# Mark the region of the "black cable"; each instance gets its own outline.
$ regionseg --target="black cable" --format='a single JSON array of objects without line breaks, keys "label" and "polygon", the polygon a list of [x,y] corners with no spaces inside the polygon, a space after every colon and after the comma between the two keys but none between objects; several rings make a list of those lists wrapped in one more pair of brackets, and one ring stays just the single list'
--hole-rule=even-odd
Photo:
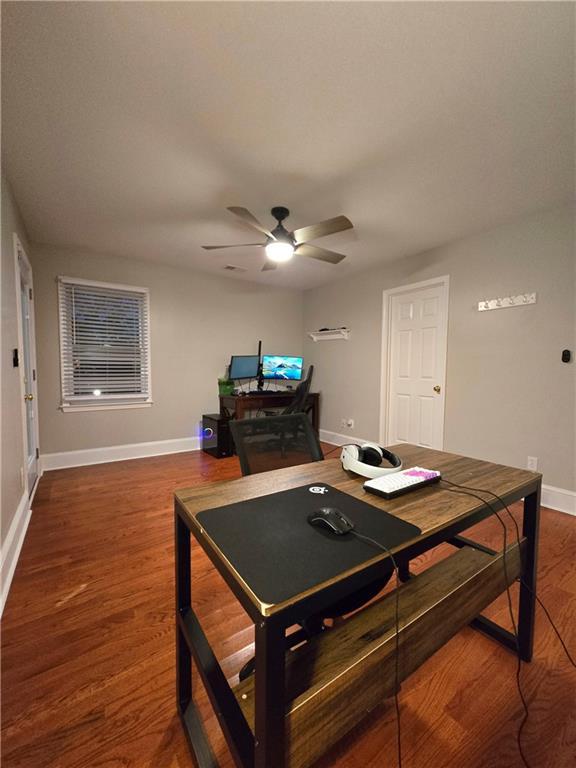
[{"label": "black cable", "polygon": [[[518,729],[517,734],[517,742],[520,755],[526,768],[531,768],[522,747],[521,736],[525,725],[529,716],[529,709],[522,689],[521,680],[521,667],[522,661],[519,646],[517,625],[514,615],[509,585],[508,573],[506,559],[507,537],[506,525],[492,504],[475,493],[468,490],[462,490],[451,487],[443,489],[457,494],[470,496],[480,501],[491,510],[500,523],[503,529],[503,549],[502,556],[508,606],[514,634],[517,656],[516,682],[519,694],[524,710],[524,716]],[[457,485],[448,481],[443,481],[451,485]]]},{"label": "black cable", "polygon": [[544,604],[533,589],[527,585],[523,580],[522,583],[531,593],[542,608],[561,644],[571,665],[576,668],[576,663],[564,641],[549,612]]},{"label": "black cable", "polygon": [[394,696],[397,724],[397,748],[398,768],[402,768],[401,731],[401,726],[399,696],[399,687],[400,683],[399,676],[399,588],[400,586],[398,566],[394,557],[390,550],[384,545],[368,536],[359,533],[355,530],[348,531],[359,539],[369,543],[385,552],[390,558],[394,568],[396,584],[395,597],[395,680]]},{"label": "black cable", "polygon": [[517,521],[505,501],[497,494],[491,491],[484,489],[473,488],[471,487],[455,483],[444,478],[441,478],[441,481],[455,487],[479,493],[486,493],[497,499],[506,510],[514,525],[515,526],[517,542],[520,549],[520,532]]},{"label": "black cable", "polygon": [[[550,614],[543,602],[534,590],[520,577],[519,582],[532,594],[543,610],[552,628],[561,644],[570,663],[576,668],[576,663],[569,650]],[[456,487],[473,491],[489,494],[498,500],[506,510],[514,525],[516,530],[516,537],[520,552],[520,531],[516,520],[509,507],[502,497],[492,491],[485,489],[479,489],[455,483],[442,478],[442,481]]]},{"label": "black cable", "polygon": [[336,446],[332,449],[324,454],[325,457],[335,452],[336,451],[348,446],[357,445],[357,443],[353,443],[349,444],[345,444],[337,446]]},{"label": "black cable", "polygon": [[326,456],[327,456],[331,454],[340,449],[341,449],[342,446],[337,446],[335,447],[329,451],[328,451],[323,455]]}]

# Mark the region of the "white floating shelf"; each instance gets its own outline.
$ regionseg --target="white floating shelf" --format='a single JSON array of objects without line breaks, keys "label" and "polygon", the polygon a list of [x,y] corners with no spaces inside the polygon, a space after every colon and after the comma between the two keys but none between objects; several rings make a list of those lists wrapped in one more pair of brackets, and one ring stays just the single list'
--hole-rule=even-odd
[{"label": "white floating shelf", "polygon": [[507,308],[527,305],[536,303],[536,293],[528,293],[519,295],[480,301],[478,304],[478,311],[487,311],[497,309]]},{"label": "white floating shelf", "polygon": [[341,328],[339,329],[335,329],[320,331],[313,331],[308,333],[308,336],[316,342],[318,341],[331,340],[348,340],[350,335],[350,330],[346,328]]}]

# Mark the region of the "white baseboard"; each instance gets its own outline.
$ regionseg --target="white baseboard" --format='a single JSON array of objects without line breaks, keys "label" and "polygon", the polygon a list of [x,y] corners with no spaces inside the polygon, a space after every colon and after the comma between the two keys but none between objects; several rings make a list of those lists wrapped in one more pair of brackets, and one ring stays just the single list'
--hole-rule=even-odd
[{"label": "white baseboard", "polygon": [[541,502],[542,506],[576,516],[576,492],[543,484],[542,489]]},{"label": "white baseboard", "polygon": [[[543,484],[541,502],[542,506],[576,516],[576,492]],[[319,432],[320,440],[335,445],[343,445],[347,443],[355,443],[374,442],[321,429]]]},{"label": "white baseboard", "polygon": [[319,431],[319,436],[321,441],[340,446],[351,443],[360,444],[368,442],[376,442],[374,441],[369,441],[365,439],[354,436],[341,434],[321,429]]},{"label": "white baseboard", "polygon": [[2,615],[26,533],[32,512],[31,501],[25,492],[19,503],[5,540],[2,543],[1,551],[0,574],[1,587],[0,598],[0,616]]},{"label": "white baseboard", "polygon": [[132,459],[168,454],[200,450],[200,437],[195,437],[184,438],[105,447],[57,453],[45,454],[41,456],[42,469],[45,471]]}]

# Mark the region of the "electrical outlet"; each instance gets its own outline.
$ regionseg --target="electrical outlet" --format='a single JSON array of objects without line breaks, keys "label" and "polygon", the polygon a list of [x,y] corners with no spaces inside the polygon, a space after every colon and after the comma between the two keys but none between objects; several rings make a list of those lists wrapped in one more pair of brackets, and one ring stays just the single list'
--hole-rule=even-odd
[{"label": "electrical outlet", "polygon": [[354,420],[352,419],[347,419],[346,422],[345,426],[351,429],[355,428],[354,427]]},{"label": "electrical outlet", "polygon": [[533,471],[537,471],[538,465],[538,457],[528,456],[527,459],[527,469]]}]

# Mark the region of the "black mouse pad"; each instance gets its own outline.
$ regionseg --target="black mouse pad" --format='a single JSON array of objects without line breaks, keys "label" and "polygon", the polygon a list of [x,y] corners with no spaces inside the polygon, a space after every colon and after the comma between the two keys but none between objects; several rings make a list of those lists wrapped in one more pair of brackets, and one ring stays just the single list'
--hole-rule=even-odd
[{"label": "black mouse pad", "polygon": [[309,513],[325,506],[334,506],[349,517],[358,532],[384,544],[390,549],[412,539],[421,533],[420,529],[369,504],[325,484],[305,486],[201,512],[196,519],[262,603],[276,604],[288,599],[374,557],[379,551],[375,546],[358,539],[352,533],[338,536],[326,530],[311,526],[307,520]]}]

